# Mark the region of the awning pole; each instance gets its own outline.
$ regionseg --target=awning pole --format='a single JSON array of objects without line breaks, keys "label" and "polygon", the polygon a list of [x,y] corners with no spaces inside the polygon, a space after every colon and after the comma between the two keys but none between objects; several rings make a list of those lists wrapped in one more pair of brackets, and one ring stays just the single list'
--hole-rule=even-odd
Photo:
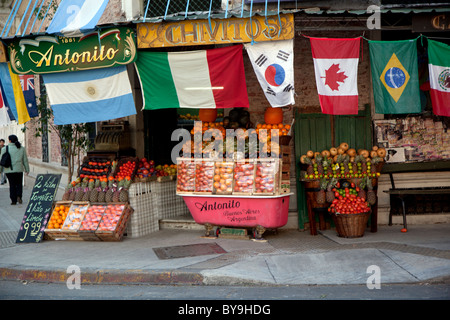
[{"label": "awning pole", "polygon": [[0,37],[2,37],[5,30],[10,21],[10,18],[12,21],[12,14],[18,1],[15,1],[12,9],[4,26],[0,35]]},{"label": "awning pole", "polygon": [[13,21],[22,2],[22,0],[18,0],[14,3],[16,4],[17,2],[17,6],[14,11],[13,15],[11,19],[10,24],[4,36],[7,37],[8,34],[13,23]]},{"label": "awning pole", "polygon": [[143,22],[147,21],[146,20],[148,10],[150,2],[150,0],[148,0],[147,3],[145,12]]},{"label": "awning pole", "polygon": [[211,34],[213,33],[212,28],[211,20],[210,15],[211,17],[212,0],[210,0],[210,3],[208,16],[208,20]]},{"label": "awning pole", "polygon": [[37,32],[38,34],[40,30],[43,24],[43,23],[45,20],[49,10],[52,4],[53,0],[51,0],[49,5],[48,6],[45,14],[43,18],[40,26]]},{"label": "awning pole", "polygon": [[185,20],[187,17],[188,10],[189,8],[189,4],[190,0],[187,0],[186,8],[185,15]]},{"label": "awning pole", "polygon": [[23,31],[22,36],[24,36],[27,29],[32,16],[34,11],[36,8],[37,4],[39,0],[35,0],[35,2],[31,11],[28,19]]},{"label": "awning pole", "polygon": [[45,1],[46,0],[42,0],[41,4],[37,13],[36,14],[35,18],[31,27],[30,32],[31,33],[38,18],[41,11],[43,5]]},{"label": "awning pole", "polygon": [[166,18],[169,6],[170,6],[170,0],[168,0],[165,11],[164,20],[166,20]]},{"label": "awning pole", "polygon": [[227,18],[229,3],[229,1],[226,1],[226,7],[225,11],[226,9],[225,16],[225,20]]},{"label": "awning pole", "polygon": [[[16,31],[15,36],[17,36],[17,34],[18,34],[24,20],[28,12],[29,8],[31,4],[31,0],[30,0],[28,4],[24,13],[23,14],[22,18]],[[23,36],[23,33],[22,34]]]}]

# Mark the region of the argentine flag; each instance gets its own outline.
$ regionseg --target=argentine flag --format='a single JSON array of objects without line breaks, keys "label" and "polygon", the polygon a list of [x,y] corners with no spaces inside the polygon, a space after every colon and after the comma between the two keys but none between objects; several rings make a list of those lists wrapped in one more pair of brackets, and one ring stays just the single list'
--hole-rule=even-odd
[{"label": "argentine flag", "polygon": [[121,67],[95,69],[83,71],[47,74],[43,75],[43,79],[46,87],[48,96],[53,112],[55,125],[60,125],[91,122],[105,121],[132,115],[136,114],[136,110],[126,66],[120,66]]},{"label": "argentine flag", "polygon": [[83,34],[91,31],[95,28],[103,13],[109,1],[110,0],[62,0],[46,32],[49,34],[57,34],[69,37],[78,37],[83,36]]}]

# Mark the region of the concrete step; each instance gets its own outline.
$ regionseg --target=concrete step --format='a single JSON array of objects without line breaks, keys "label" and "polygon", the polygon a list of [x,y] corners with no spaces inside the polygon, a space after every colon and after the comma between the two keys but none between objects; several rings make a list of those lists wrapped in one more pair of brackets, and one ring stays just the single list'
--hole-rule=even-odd
[{"label": "concrete step", "polygon": [[181,217],[167,218],[159,220],[159,228],[162,229],[174,229],[195,230],[205,230],[205,227],[203,225],[197,224],[193,218],[189,216],[188,217],[180,216]]}]

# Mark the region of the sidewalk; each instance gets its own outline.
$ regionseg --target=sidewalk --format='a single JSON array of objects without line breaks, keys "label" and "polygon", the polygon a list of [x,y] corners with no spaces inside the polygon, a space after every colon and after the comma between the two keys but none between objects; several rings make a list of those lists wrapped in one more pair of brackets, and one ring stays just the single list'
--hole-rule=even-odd
[{"label": "sidewalk", "polygon": [[8,187],[2,186],[0,190],[0,279],[14,279],[55,282],[65,282],[68,277],[67,268],[73,264],[81,269],[81,279],[83,283],[122,283],[218,285],[314,285],[365,284],[374,271],[367,268],[374,265],[380,268],[381,284],[396,283],[445,282],[450,284],[450,224],[410,225],[407,233],[400,233],[401,226],[379,226],[377,233],[367,232],[362,238],[354,239],[338,238],[334,230],[327,230],[316,236],[311,236],[308,231],[286,230],[281,229],[276,233],[268,231],[264,234],[264,241],[241,240],[210,237],[204,237],[204,231],[194,230],[173,230],[165,229],[140,238],[125,238],[120,242],[68,241],[45,241],[35,244],[14,244],[30,195],[30,187],[24,190],[23,205],[10,206]]}]

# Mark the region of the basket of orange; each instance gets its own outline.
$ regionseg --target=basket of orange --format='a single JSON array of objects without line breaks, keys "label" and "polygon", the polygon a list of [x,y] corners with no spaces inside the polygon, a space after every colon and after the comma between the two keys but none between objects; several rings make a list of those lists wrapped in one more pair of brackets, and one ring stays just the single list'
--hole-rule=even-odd
[{"label": "basket of orange", "polygon": [[63,233],[61,229],[64,223],[71,206],[72,201],[58,201],[54,203],[52,210],[52,214],[50,218],[44,231],[47,237],[45,238],[52,240],[60,238],[64,238]]}]

